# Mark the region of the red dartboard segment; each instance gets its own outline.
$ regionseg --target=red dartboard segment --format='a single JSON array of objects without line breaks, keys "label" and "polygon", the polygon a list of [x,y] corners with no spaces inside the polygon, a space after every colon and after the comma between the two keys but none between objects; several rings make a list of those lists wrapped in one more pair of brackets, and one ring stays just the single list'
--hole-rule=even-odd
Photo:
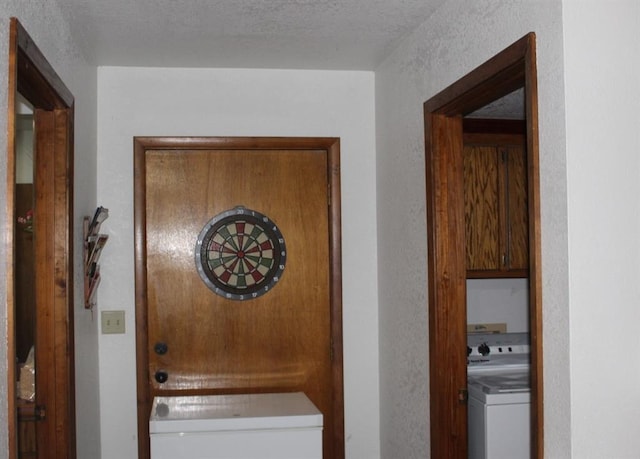
[{"label": "red dartboard segment", "polygon": [[196,267],[201,278],[212,291],[227,298],[241,300],[255,298],[269,291],[282,276],[286,260],[286,251],[284,239],[277,226],[267,217],[259,212],[241,207],[237,207],[219,214],[209,221],[198,236],[195,253]]},{"label": "red dartboard segment", "polygon": [[256,283],[257,284],[264,280],[264,276],[262,276],[260,272],[256,271],[252,271],[251,275]]}]

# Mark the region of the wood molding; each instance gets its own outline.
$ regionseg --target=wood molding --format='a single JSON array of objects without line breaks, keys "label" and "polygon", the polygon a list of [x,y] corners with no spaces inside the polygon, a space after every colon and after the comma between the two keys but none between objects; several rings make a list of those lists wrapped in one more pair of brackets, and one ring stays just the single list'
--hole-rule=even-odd
[{"label": "wood molding", "polygon": [[530,33],[484,63],[425,102],[424,107],[426,111],[448,116],[467,115],[523,86],[525,79],[525,58],[529,52],[530,42],[535,43],[535,34]]},{"label": "wood molding", "polygon": [[8,348],[9,366],[8,378],[9,434],[9,458],[17,458],[17,427],[15,396],[15,319],[13,235],[15,231],[15,132],[16,92],[20,92],[32,105],[35,111],[35,120],[36,188],[36,213],[39,224],[35,226],[36,276],[36,292],[39,311],[39,330],[38,342],[43,343],[42,337],[48,340],[39,352],[38,372],[49,376],[46,382],[40,382],[46,389],[38,390],[38,395],[46,399],[46,418],[38,424],[41,433],[39,458],[72,459],[76,457],[74,347],[73,314],[74,307],[73,282],[73,142],[74,98],[25,30],[16,18],[11,18],[10,22],[8,136],[7,210],[8,220],[6,231],[9,236],[7,279]]},{"label": "wood molding", "polygon": [[146,232],[146,220],[145,216],[146,202],[146,183],[145,150],[155,144],[151,138],[148,143],[134,139],[134,221],[135,265],[136,354],[137,392],[138,459],[149,459],[150,453],[148,420],[151,406],[150,393],[148,385],[149,375],[149,356],[147,346],[148,340],[146,294],[147,289],[146,254],[145,236]]},{"label": "wood molding", "polygon": [[7,377],[8,437],[9,459],[17,458],[17,445],[16,372],[15,357],[16,353],[15,322],[15,267],[15,245],[14,240],[16,215],[15,214],[15,153],[16,111],[16,98],[18,79],[17,73],[18,51],[18,34],[17,21],[11,20],[9,37],[8,96],[7,159],[6,210],[7,220],[5,230],[5,251],[7,255],[6,278],[6,286],[7,298],[6,303],[7,325],[6,331],[7,335]]},{"label": "wood molding", "polygon": [[464,358],[451,358],[451,349],[461,349],[462,342],[466,346],[466,309],[462,306],[466,301],[465,231],[464,220],[462,144],[462,118],[426,113],[427,177],[427,206],[429,309],[429,349],[431,429],[431,458],[467,458],[466,428],[467,406],[459,401],[460,392],[466,385],[466,363]]},{"label": "wood molding", "polygon": [[532,437],[533,444],[532,457],[540,459],[544,458],[544,395],[543,376],[542,281],[541,227],[540,212],[540,178],[539,155],[538,100],[536,41],[535,34],[529,33],[524,57],[525,77],[525,90],[527,133],[528,171],[529,243],[530,256],[529,265],[529,288],[531,352],[532,404],[532,425],[536,428]]},{"label": "wood molding", "polygon": [[74,105],[74,97],[43,54],[24,28],[16,18],[11,18],[11,26],[16,28],[17,38],[17,50],[19,57],[17,64],[18,77],[17,90],[36,107],[48,110],[56,108],[67,108]]},{"label": "wood molding", "polygon": [[[461,325],[466,323],[466,287],[460,278],[465,269],[464,255],[461,260],[457,244],[464,246],[464,231],[460,222],[465,221],[459,210],[458,196],[462,194],[462,176],[458,164],[463,135],[463,116],[524,86],[525,90],[529,206],[529,303],[531,339],[532,457],[543,458],[544,421],[543,417],[541,259],[538,139],[538,118],[535,34],[530,33],[424,103],[428,248],[429,320],[431,395],[431,457],[467,458],[466,418],[461,414],[467,407],[459,408],[456,388],[466,386],[466,374],[460,375],[459,367],[465,365],[466,334],[460,333]],[[440,361],[444,355],[447,360],[446,364]]]},{"label": "wood molding", "polygon": [[341,191],[340,142],[338,138],[325,139],[323,143],[328,152],[328,176],[330,183],[329,213],[330,225],[330,260],[331,329],[333,360],[334,418],[334,430],[333,434],[335,443],[336,459],[345,458],[344,417],[344,397],[343,344],[342,291],[342,272]]}]

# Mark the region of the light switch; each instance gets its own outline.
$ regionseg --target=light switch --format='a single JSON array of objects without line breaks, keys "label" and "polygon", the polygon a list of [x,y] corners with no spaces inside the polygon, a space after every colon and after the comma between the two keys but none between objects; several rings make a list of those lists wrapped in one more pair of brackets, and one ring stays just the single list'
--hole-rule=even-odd
[{"label": "light switch", "polygon": [[125,311],[101,311],[101,320],[102,334],[114,334],[125,333]]}]

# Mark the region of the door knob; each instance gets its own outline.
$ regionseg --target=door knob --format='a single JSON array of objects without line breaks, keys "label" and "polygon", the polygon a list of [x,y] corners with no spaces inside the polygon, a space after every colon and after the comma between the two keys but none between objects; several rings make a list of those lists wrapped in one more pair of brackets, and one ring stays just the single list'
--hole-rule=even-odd
[{"label": "door knob", "polygon": [[165,383],[168,379],[168,374],[166,371],[158,370],[155,374],[155,380],[159,383]]},{"label": "door knob", "polygon": [[167,353],[168,349],[168,347],[166,343],[162,342],[157,342],[154,346],[154,350],[156,354],[161,355],[163,355]]}]

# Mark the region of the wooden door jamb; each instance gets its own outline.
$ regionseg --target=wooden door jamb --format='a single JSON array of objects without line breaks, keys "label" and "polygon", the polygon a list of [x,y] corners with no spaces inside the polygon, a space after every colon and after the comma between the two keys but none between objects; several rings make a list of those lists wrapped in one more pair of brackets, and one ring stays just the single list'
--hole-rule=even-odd
[{"label": "wooden door jamb", "polygon": [[462,137],[462,117],[515,90],[524,87],[527,133],[529,212],[529,310],[531,344],[532,444],[532,457],[541,459],[543,455],[543,410],[541,258],[539,182],[538,118],[535,34],[531,32],[424,103],[425,130],[425,158],[427,193],[428,266],[430,363],[431,457],[467,458],[466,405],[459,403],[460,391],[466,389],[466,295],[464,245],[464,219],[462,203],[463,180],[461,167]]},{"label": "wooden door jamb", "polygon": [[36,109],[52,112],[53,127],[36,126],[52,148],[47,153],[52,173],[41,192],[50,195],[53,207],[45,210],[53,226],[35,234],[46,239],[35,243],[53,247],[52,257],[42,261],[48,279],[35,281],[53,284],[51,301],[48,305],[55,320],[51,345],[55,351],[54,361],[50,363],[55,369],[55,394],[51,394],[53,401],[46,414],[53,426],[55,444],[47,447],[55,457],[72,459],[76,457],[74,351],[73,313],[74,309],[73,280],[73,164],[74,160],[73,143],[74,97],[18,20],[11,17],[10,24],[9,42],[7,176],[7,192],[6,213],[7,293],[8,385],[8,403],[9,459],[15,459],[17,455],[16,377],[15,360],[15,279],[13,262],[15,258],[13,235],[16,230],[15,199],[15,141],[16,93],[20,92]]}]

